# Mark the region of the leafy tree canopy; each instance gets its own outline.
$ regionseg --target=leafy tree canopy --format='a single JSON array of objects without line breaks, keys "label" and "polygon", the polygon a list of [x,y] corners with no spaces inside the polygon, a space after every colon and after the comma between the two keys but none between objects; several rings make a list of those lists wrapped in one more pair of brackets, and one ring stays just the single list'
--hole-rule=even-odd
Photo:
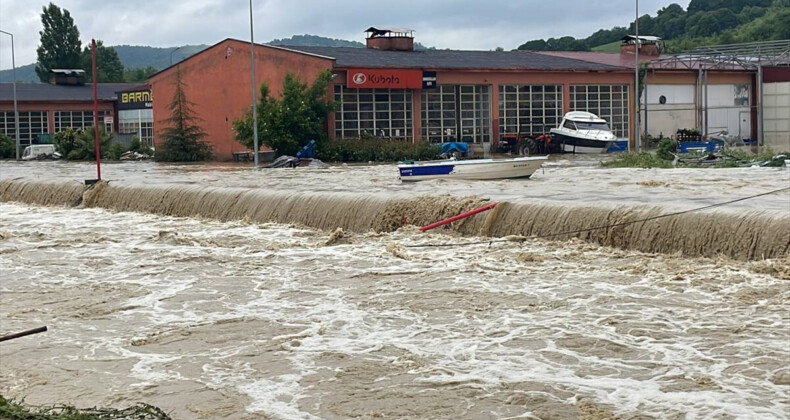
[{"label": "leafy tree canopy", "polygon": [[[96,61],[97,83],[119,83],[124,81],[124,68],[114,48],[104,46],[103,41],[97,39],[96,44]],[[91,46],[86,46],[82,52],[81,61],[81,68],[85,71],[86,81],[92,81],[92,67]]]},{"label": "leafy tree canopy", "polygon": [[41,16],[43,30],[39,32],[40,36],[40,44],[37,49],[37,63],[35,71],[42,82],[47,82],[49,78],[49,71],[56,68],[75,69],[80,68],[81,44],[79,37],[79,32],[68,10],[61,9],[51,2],[48,6],[44,7]]},{"label": "leafy tree canopy", "polygon": [[123,80],[130,83],[137,82],[145,82],[153,74],[157,72],[157,69],[150,65],[145,67],[128,68],[124,69],[123,76]]},{"label": "leafy tree canopy", "polygon": [[[277,151],[278,155],[293,155],[311,140],[315,140],[319,145],[326,140],[325,126],[328,115],[335,109],[335,103],[326,99],[327,87],[332,77],[332,71],[327,69],[319,74],[311,86],[301,82],[294,74],[287,74],[284,80],[281,100],[269,95],[269,87],[265,83],[261,85],[259,102],[257,106],[259,141]],[[248,109],[241,119],[235,120],[233,124],[236,140],[253,149],[253,122],[251,109]]]}]

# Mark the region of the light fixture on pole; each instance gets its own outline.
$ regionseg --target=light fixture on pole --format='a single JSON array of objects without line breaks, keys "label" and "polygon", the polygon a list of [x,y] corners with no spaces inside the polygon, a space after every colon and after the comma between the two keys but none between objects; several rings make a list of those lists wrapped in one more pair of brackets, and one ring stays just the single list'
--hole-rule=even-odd
[{"label": "light fixture on pole", "polygon": [[6,34],[10,36],[11,38],[12,66],[13,89],[14,122],[15,140],[16,145],[15,146],[15,156],[16,160],[20,160],[20,148],[19,125],[19,115],[18,111],[17,100],[16,87],[17,81],[15,73],[15,62],[14,41],[14,37],[11,33],[1,30],[0,29],[0,33]]},{"label": "light fixture on pole", "polygon": [[259,148],[258,135],[256,95],[256,81],[255,58],[255,49],[253,31],[253,7],[252,0],[250,0],[250,37],[251,59],[251,74],[252,96],[253,135],[254,149],[253,148],[254,158],[254,167],[258,169],[259,163]]},{"label": "light fixture on pole", "polygon": [[174,49],[170,52],[170,64],[172,67],[173,61],[173,53],[180,49],[182,47],[178,47]]},{"label": "light fixture on pole", "polygon": [[640,131],[639,127],[640,111],[639,80],[639,53],[640,43],[638,27],[639,12],[638,11],[638,0],[635,0],[635,78],[635,107],[634,122],[635,144],[635,151],[639,152],[640,146]]}]

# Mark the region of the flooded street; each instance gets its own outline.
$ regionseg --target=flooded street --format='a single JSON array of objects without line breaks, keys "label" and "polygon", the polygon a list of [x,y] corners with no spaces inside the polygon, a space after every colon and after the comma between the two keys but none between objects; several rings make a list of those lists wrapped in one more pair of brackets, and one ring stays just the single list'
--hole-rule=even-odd
[{"label": "flooded street", "polygon": [[[650,253],[604,247],[573,239],[566,241],[516,238],[488,242],[449,231],[422,233],[410,225],[389,233],[318,230],[294,224],[179,217],[81,207],[48,207],[0,201],[0,334],[47,325],[49,332],[0,343],[0,394],[35,404],[65,402],[81,407],[106,406],[125,407],[141,401],[156,405],[176,419],[204,418],[273,419],[501,419],[512,418],[555,419],[790,419],[790,257],[749,261]],[[425,194],[475,195],[498,200],[534,200],[578,206],[660,205],[673,209],[687,209],[787,187],[790,173],[786,168],[740,168],[720,170],[616,170],[556,161],[527,181],[399,183],[391,166],[367,166],[257,172],[241,166],[169,166],[146,163],[103,165],[102,172],[112,186],[183,184],[221,189],[255,189],[383,196]],[[0,180],[23,178],[48,182],[91,179],[95,174],[89,165],[60,162],[1,163]],[[790,193],[737,202],[721,212],[752,212],[787,217]]]},{"label": "flooded street", "polygon": [[[599,155],[556,155],[529,179],[483,181],[435,180],[412,183],[400,183],[396,165],[333,165],[326,169],[305,167],[253,170],[251,164],[218,163],[214,164],[170,165],[151,162],[126,162],[102,164],[102,178],[112,185],[142,185],[149,186],[182,185],[260,189],[271,191],[365,194],[371,196],[411,196],[429,194],[450,194],[456,196],[480,195],[495,200],[505,200],[516,203],[551,203],[567,206],[607,206],[636,205],[657,206],[675,210],[685,210],[723,202],[790,186],[790,169],[761,167],[708,169],[692,168],[658,169],[603,168],[598,165]],[[42,161],[38,162],[0,162],[0,180],[20,178],[45,181],[72,181],[81,183],[86,179],[96,179],[95,164],[83,162]],[[760,200],[739,202],[716,210],[727,212],[741,212],[745,210],[776,212],[787,215],[790,204],[790,193],[763,196]]]}]

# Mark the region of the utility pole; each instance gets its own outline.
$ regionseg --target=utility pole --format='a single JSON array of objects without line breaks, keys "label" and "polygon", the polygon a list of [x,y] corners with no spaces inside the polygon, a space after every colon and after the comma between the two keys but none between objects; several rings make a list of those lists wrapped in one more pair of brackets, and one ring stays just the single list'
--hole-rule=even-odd
[{"label": "utility pole", "polygon": [[258,133],[257,116],[256,81],[255,58],[255,51],[253,27],[253,7],[252,0],[250,0],[250,34],[251,62],[251,73],[252,95],[253,134],[254,146],[254,167],[258,169],[259,163],[259,150]]},{"label": "utility pole", "polygon": [[11,40],[12,63],[13,93],[14,118],[15,144],[16,142],[15,149],[16,151],[15,156],[16,160],[20,160],[20,147],[19,120],[19,115],[18,111],[17,98],[16,87],[17,81],[15,73],[15,60],[14,41],[14,37],[11,33],[1,30],[0,29],[0,33],[6,34],[10,36]]}]

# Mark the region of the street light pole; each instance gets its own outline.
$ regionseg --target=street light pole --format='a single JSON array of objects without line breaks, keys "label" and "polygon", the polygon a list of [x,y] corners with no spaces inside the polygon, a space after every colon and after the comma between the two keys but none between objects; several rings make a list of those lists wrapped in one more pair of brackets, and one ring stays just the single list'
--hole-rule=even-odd
[{"label": "street light pole", "polygon": [[258,101],[255,94],[255,41],[253,41],[252,20],[252,0],[250,0],[250,66],[252,69],[252,138],[253,148],[252,152],[254,156],[253,160],[257,169],[258,166],[258,107],[256,103]]},{"label": "street light pole", "polygon": [[256,81],[255,58],[255,49],[253,33],[253,5],[252,0],[249,1],[250,7],[250,37],[251,59],[251,74],[252,96],[253,133],[254,147],[254,167],[258,169],[259,163],[259,149],[257,117]]},{"label": "street light pole", "polygon": [[640,146],[640,131],[639,127],[640,111],[639,81],[639,52],[640,44],[638,26],[639,13],[638,10],[638,0],[635,0],[635,10],[636,8],[635,17],[635,81],[635,119],[634,123],[635,143],[635,151],[639,152]]},{"label": "street light pole", "polygon": [[182,47],[178,47],[176,48],[170,52],[170,64],[172,67],[173,61],[173,53],[180,49]]},{"label": "street light pole", "polygon": [[15,123],[14,124],[16,148],[15,156],[18,161],[20,158],[20,149],[19,122],[19,115],[18,111],[17,100],[16,87],[17,81],[15,73],[15,62],[14,41],[14,37],[11,33],[1,30],[0,29],[0,33],[6,34],[10,36],[11,40],[12,63],[13,93],[14,119]]}]

